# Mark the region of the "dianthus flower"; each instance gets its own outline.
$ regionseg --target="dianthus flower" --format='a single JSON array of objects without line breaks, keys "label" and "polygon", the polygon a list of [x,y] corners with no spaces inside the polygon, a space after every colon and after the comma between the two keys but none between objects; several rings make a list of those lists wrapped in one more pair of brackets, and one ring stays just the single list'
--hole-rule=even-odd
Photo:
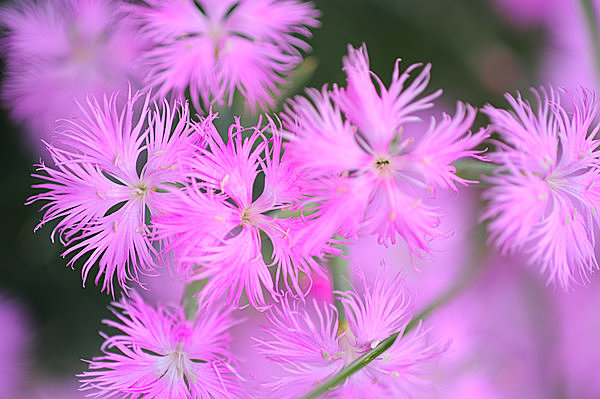
[{"label": "dianthus flower", "polygon": [[225,98],[231,103],[235,89],[240,92],[251,109],[273,105],[278,85],[284,82],[283,76],[287,75],[302,59],[298,50],[308,50],[309,46],[299,37],[311,36],[308,27],[318,26],[317,13],[312,4],[296,0],[145,0],[144,4],[131,6],[131,14],[141,27],[142,36],[155,44],[153,48],[146,52],[144,58],[151,69],[147,81],[159,96],[166,96],[169,92],[181,98],[188,89],[195,104],[198,108],[200,97],[205,106],[215,101],[221,104]]},{"label": "dianthus flower", "polygon": [[551,89],[542,93],[532,90],[538,102],[536,110],[519,95],[515,98],[507,94],[506,98],[513,110],[507,111],[487,105],[484,109],[491,119],[491,127],[499,134],[502,141],[497,141],[497,151],[490,155],[490,159],[499,165],[492,177],[488,179],[493,186],[483,194],[489,203],[482,219],[489,219],[490,238],[505,252],[523,251],[528,254],[531,262],[539,264],[549,283],[556,283],[566,289],[574,282],[587,280],[590,272],[599,268],[594,251],[595,240],[593,231],[599,227],[597,211],[600,199],[600,187],[597,183],[600,172],[599,154],[596,150],[599,144],[595,138],[600,126],[594,123],[597,113],[597,100],[592,93],[585,91],[567,93],[572,106],[571,114],[562,106],[559,93]]},{"label": "dianthus flower", "polygon": [[2,8],[0,12],[0,25],[6,30],[0,44],[5,56],[6,68],[2,91],[3,100],[9,105],[15,118],[26,121],[36,137],[48,137],[53,131],[55,120],[79,115],[79,109],[73,100],[84,101],[88,95],[102,96],[106,92],[127,88],[129,82],[135,82],[141,79],[141,70],[135,67],[142,46],[118,9],[122,0],[16,0],[13,5]]},{"label": "dianthus flower", "polygon": [[320,231],[324,234],[338,233],[347,238],[365,232],[378,235],[379,244],[395,244],[397,236],[403,237],[412,254],[421,255],[429,251],[429,239],[438,237],[439,211],[423,202],[423,198],[434,193],[437,188],[456,190],[456,183],[466,184],[471,182],[457,176],[452,162],[464,157],[478,157],[479,152],[473,149],[487,137],[487,131],[482,130],[475,134],[469,132],[476,114],[475,108],[458,103],[456,114],[453,118],[445,114],[439,124],[432,120],[427,131],[417,140],[404,132],[406,125],[419,120],[414,114],[430,107],[440,91],[418,98],[426,88],[430,78],[430,65],[425,66],[409,84],[410,73],[421,65],[415,64],[401,74],[397,61],[389,89],[370,71],[366,47],[356,50],[349,46],[349,54],[343,61],[348,83],[347,89],[334,87],[333,91],[308,89],[308,98],[298,97],[290,103],[283,118],[290,143],[287,150],[295,166],[313,180],[311,184],[312,201],[320,205],[316,214],[320,219]]},{"label": "dianthus flower", "polygon": [[139,295],[133,294],[131,299],[126,299],[114,304],[116,320],[103,320],[104,324],[119,331],[118,335],[110,336],[103,334],[105,340],[102,346],[103,355],[88,362],[89,370],[79,375],[83,390],[93,392],[87,396],[93,397],[134,399],[142,397],[150,399],[207,399],[240,398],[240,389],[236,374],[231,364],[232,357],[228,348],[230,340],[228,329],[236,323],[231,317],[231,312],[218,307],[199,310],[190,320],[186,320],[183,310],[179,308],[171,309],[163,307],[154,308],[144,303]]},{"label": "dianthus flower", "polygon": [[329,398],[394,398],[407,397],[429,385],[423,375],[445,349],[445,345],[430,341],[429,334],[420,324],[413,330],[401,335],[412,317],[412,307],[400,274],[389,280],[380,273],[372,287],[363,279],[363,294],[355,291],[337,292],[348,319],[347,327],[339,327],[337,312],[333,305],[318,305],[315,300],[310,308],[306,308],[298,303],[290,304],[286,298],[266,313],[270,326],[263,328],[268,337],[263,340],[256,339],[258,350],[271,360],[279,363],[286,374],[275,382],[266,384],[280,397],[285,398],[300,397],[345,367],[364,353],[374,348],[383,340],[395,332],[401,332],[393,345],[380,356],[348,378],[342,385],[323,396]]},{"label": "dianthus flower", "polygon": [[190,154],[195,131],[190,123],[187,104],[178,104],[173,110],[166,102],[149,109],[149,95],[130,94],[125,106],[118,111],[116,95],[99,102],[93,97],[81,110],[85,118],[62,121],[58,129],[62,139],[56,146],[47,145],[55,166],[42,163],[37,167],[40,173],[33,176],[44,181],[33,187],[44,191],[28,199],[28,203],[46,201],[42,209],[45,213],[38,227],[52,220],[59,220],[51,235],[52,241],[58,231],[61,243],[69,247],[62,255],[74,254],[67,264],[72,266],[80,257],[85,259],[82,270],[84,284],[91,269],[97,262],[99,269],[94,282],[98,284],[103,274],[102,290],[114,294],[113,281],[115,275],[120,286],[125,289],[127,280],[138,280],[138,272],[151,270],[155,264],[156,252],[149,237],[148,215],[154,213],[156,196],[165,195],[160,186],[180,180],[179,161]]},{"label": "dianthus flower", "polygon": [[[251,304],[256,307],[265,305],[263,288],[272,295],[277,295],[268,266],[276,266],[275,281],[283,280],[287,288],[301,294],[299,279],[301,272],[310,275],[313,271],[322,272],[321,267],[313,257],[336,252],[333,248],[326,245],[329,240],[317,243],[311,238],[312,228],[309,217],[282,217],[290,214],[289,209],[302,199],[301,178],[281,153],[281,134],[273,122],[261,127],[243,128],[237,120],[229,129],[227,143],[223,140],[212,123],[214,115],[204,120],[204,139],[195,156],[186,163],[185,172],[188,178],[185,187],[172,191],[177,200],[161,201],[161,209],[152,220],[159,238],[169,243],[165,247],[174,254],[174,261],[179,272],[189,280],[209,279],[199,295],[211,303],[226,293],[228,302],[238,304],[244,289]],[[265,139],[269,129],[273,135],[271,139]],[[263,184],[262,190],[255,191],[259,184]]]}]

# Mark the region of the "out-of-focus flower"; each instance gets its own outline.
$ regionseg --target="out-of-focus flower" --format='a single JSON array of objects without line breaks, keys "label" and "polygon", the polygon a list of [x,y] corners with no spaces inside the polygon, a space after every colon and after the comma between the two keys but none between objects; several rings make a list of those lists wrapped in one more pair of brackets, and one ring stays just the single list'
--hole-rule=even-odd
[{"label": "out-of-focus flower", "polygon": [[[544,29],[547,36],[539,64],[538,78],[541,82],[570,89],[577,89],[581,87],[598,87],[598,78],[594,47],[596,33],[591,30],[587,21],[586,11],[583,6],[584,2],[567,0],[492,0],[496,7],[510,20],[523,28]],[[600,10],[600,0],[590,0],[591,7],[596,16]]]},{"label": "out-of-focus flower", "polygon": [[241,93],[250,108],[272,106],[278,91],[277,85],[284,82],[284,78],[302,59],[298,49],[308,50],[309,46],[300,38],[310,36],[308,28],[317,26],[318,13],[311,3],[294,0],[169,0],[145,0],[145,4],[131,6],[131,14],[141,27],[142,36],[154,43],[154,47],[145,53],[144,58],[151,70],[146,82],[156,90],[156,95],[165,96],[169,93],[181,98],[188,89],[195,104],[198,108],[200,98],[205,105],[226,100],[231,103],[235,89]]},{"label": "out-of-focus flower", "polygon": [[82,270],[84,283],[91,268],[97,263],[99,267],[95,280],[96,285],[104,274],[101,290],[114,293],[113,282],[115,275],[120,286],[126,289],[127,280],[139,281],[139,272],[151,270],[155,262],[156,251],[150,242],[147,212],[154,213],[156,196],[163,195],[161,187],[182,179],[179,173],[180,160],[193,152],[194,128],[190,123],[187,104],[178,104],[172,109],[166,102],[150,111],[148,95],[130,93],[126,105],[118,110],[116,94],[100,103],[92,97],[86,107],[82,107],[83,119],[64,121],[58,130],[63,138],[57,146],[47,145],[55,166],[40,164],[38,169],[41,174],[36,174],[43,182],[33,187],[44,191],[30,198],[27,202],[47,201],[42,208],[45,213],[38,227],[53,219],[60,219],[51,235],[52,240],[57,232],[62,243],[69,247],[63,255],[74,254],[68,264],[72,265],[87,254]]},{"label": "out-of-focus flower", "polygon": [[492,2],[500,12],[506,16],[510,20],[523,27],[534,25],[549,23],[557,16],[562,14],[561,9],[570,1],[558,0],[493,0]]},{"label": "out-of-focus flower", "polygon": [[553,366],[557,380],[561,382],[561,388],[566,398],[591,399],[600,397],[600,343],[597,338],[600,333],[600,315],[593,304],[600,302],[600,280],[595,278],[589,286],[580,288],[575,292],[562,292],[552,296],[556,303],[560,319],[554,324],[558,341],[552,347],[555,356],[550,364]]},{"label": "out-of-focus flower", "polygon": [[[597,32],[591,29],[587,20],[586,11],[581,1],[555,0],[549,2],[542,9],[554,9],[552,16],[547,22],[548,35],[547,46],[543,55],[540,71],[542,81],[557,87],[564,87],[575,91],[578,87],[598,88],[600,83],[598,74],[597,53],[595,48]],[[600,10],[600,0],[590,0],[591,9],[596,19]]]},{"label": "out-of-focus flower", "polygon": [[137,294],[133,294],[130,300],[124,299],[120,302],[114,303],[116,320],[103,320],[104,324],[119,331],[118,335],[106,336],[102,348],[104,355],[89,361],[89,370],[79,375],[83,390],[90,390],[92,397],[129,398],[161,398],[170,399],[239,398],[241,390],[231,363],[232,357],[228,349],[230,338],[227,330],[236,322],[231,318],[231,312],[217,307],[200,309],[190,320],[186,320],[183,309],[154,308],[145,304]]},{"label": "out-of-focus flower", "polygon": [[547,274],[547,281],[558,284],[567,290],[574,281],[586,281],[590,273],[598,268],[594,252],[594,229],[598,227],[597,209],[600,201],[600,185],[596,184],[600,172],[598,142],[595,138],[600,126],[594,124],[598,105],[594,94],[584,91],[567,93],[573,109],[571,114],[561,105],[559,93],[551,89],[540,94],[534,90],[538,104],[535,110],[520,95],[516,98],[506,95],[513,111],[500,110],[488,105],[483,109],[491,118],[493,129],[499,133],[503,141],[496,142],[498,149],[489,157],[499,165],[489,182],[494,186],[484,193],[489,203],[482,219],[489,219],[490,238],[505,252],[524,251],[530,255],[531,262],[541,265],[542,272]]},{"label": "out-of-focus flower", "polygon": [[36,139],[35,145],[39,145],[39,138],[48,138],[53,131],[55,120],[81,114],[74,100],[84,101],[88,95],[100,96],[119,89],[126,89],[129,81],[135,85],[142,73],[136,66],[142,41],[135,40],[135,34],[118,10],[122,0],[16,0],[13,5],[2,8],[0,12],[0,24],[7,30],[1,41],[1,47],[6,57],[6,68],[1,97],[10,107],[15,118],[25,121]]},{"label": "out-of-focus flower", "polygon": [[263,385],[264,382],[273,380],[276,376],[284,376],[285,373],[278,364],[267,359],[258,351],[254,347],[255,339],[267,337],[262,328],[266,321],[264,312],[259,311],[251,307],[237,310],[235,314],[244,321],[233,327],[230,331],[232,338],[230,348],[232,354],[238,362],[236,369],[243,381],[243,386],[245,390],[251,398],[261,399],[271,397]]},{"label": "out-of-focus flower", "polygon": [[[299,273],[311,274],[322,269],[313,257],[334,251],[324,241],[317,246],[309,236],[312,232],[310,219],[301,217],[278,218],[276,213],[286,211],[303,198],[300,188],[300,177],[281,153],[281,135],[273,122],[262,127],[243,128],[238,121],[230,127],[226,144],[212,124],[212,117],[205,120],[204,139],[195,156],[186,163],[185,172],[188,177],[186,187],[172,191],[176,200],[161,201],[160,211],[153,220],[159,238],[168,242],[167,249],[173,251],[176,265],[182,275],[191,280],[209,279],[200,294],[203,299],[213,302],[225,294],[230,303],[238,304],[244,290],[251,304],[256,307],[265,305],[263,287],[272,295],[277,295],[268,266],[275,265],[277,269],[275,281],[284,280],[286,287],[300,294]],[[254,193],[257,178],[265,180],[262,192]],[[273,133],[272,139],[266,140],[267,128]],[[272,246],[272,254],[261,252],[267,247]]]},{"label": "out-of-focus flower", "polygon": [[406,397],[427,386],[424,374],[446,347],[430,340],[428,331],[424,330],[421,325],[403,335],[402,334],[412,315],[412,308],[400,274],[389,280],[381,275],[372,287],[363,282],[364,294],[360,295],[351,291],[338,293],[348,319],[347,328],[339,327],[337,313],[333,305],[318,305],[315,300],[311,308],[305,309],[297,303],[291,305],[287,298],[266,313],[271,326],[264,328],[269,338],[257,340],[257,348],[270,359],[280,364],[287,375],[268,385],[282,398],[294,398],[306,393],[378,344],[393,333],[400,332],[400,336],[389,349],[362,369],[351,376],[339,387],[325,395],[330,398],[375,398]]},{"label": "out-of-focus flower", "polygon": [[428,321],[430,328],[444,332],[444,336],[451,340],[451,346],[438,363],[431,378],[437,390],[421,397],[428,399],[518,399],[522,398],[541,399],[553,397],[560,389],[561,382],[557,375],[549,373],[557,368],[566,369],[570,366],[553,358],[554,341],[558,328],[555,312],[547,301],[552,292],[544,289],[544,285],[536,276],[533,270],[521,267],[523,260],[518,257],[507,257],[496,256],[481,261],[476,267],[485,269],[472,272],[480,273],[478,279],[455,298],[432,313]]},{"label": "out-of-focus flower", "polygon": [[31,337],[30,334],[31,329],[18,303],[7,299],[2,295],[0,295],[0,334],[0,398],[4,399],[17,398],[26,381],[26,368],[28,361],[28,342]]},{"label": "out-of-focus flower", "polygon": [[456,182],[465,185],[470,182],[457,176],[452,162],[463,157],[478,157],[479,151],[474,150],[488,135],[483,129],[475,134],[469,132],[477,111],[458,102],[456,117],[445,115],[439,124],[432,120],[428,130],[414,145],[415,139],[402,131],[412,122],[419,120],[414,113],[430,107],[440,91],[419,98],[427,86],[430,76],[430,65],[425,66],[419,74],[405,87],[412,71],[420,66],[415,64],[401,74],[397,62],[389,89],[369,70],[366,46],[356,50],[349,46],[349,55],[343,61],[348,80],[347,89],[334,87],[333,91],[309,89],[309,99],[299,97],[291,102],[284,116],[285,125],[290,142],[288,153],[297,168],[313,179],[310,183],[311,200],[319,205],[316,215],[320,224],[319,233],[328,236],[336,232],[346,237],[355,236],[365,231],[370,234],[377,234],[379,242],[386,245],[395,243],[398,235],[405,240],[413,254],[421,255],[428,252],[430,239],[442,235],[438,230],[440,216],[436,208],[423,203],[422,199],[427,195],[431,196],[438,188],[456,190]]},{"label": "out-of-focus flower", "polygon": [[[479,208],[479,200],[480,194],[478,190],[469,188],[461,191],[460,198],[450,191],[442,192],[435,200],[439,207],[441,213],[446,216],[441,220],[440,229],[454,232],[448,238],[432,243],[432,251],[439,256],[434,256],[430,259],[415,259],[411,261],[411,255],[406,245],[401,244],[388,247],[378,245],[375,237],[371,236],[362,237],[347,247],[353,267],[349,269],[351,281],[358,281],[364,277],[369,284],[373,282],[379,273],[385,272],[389,278],[400,271],[405,275],[406,283],[415,293],[413,300],[414,305],[418,310],[427,306],[455,283],[461,276],[465,268],[469,266],[474,252],[485,247],[482,234],[477,234],[477,220],[474,216]],[[386,263],[387,267],[383,271],[379,271],[378,264],[373,264],[372,259],[378,259]]]},{"label": "out-of-focus flower", "polygon": [[35,382],[35,387],[31,385],[26,397],[32,399],[86,399],[86,392],[81,392],[78,388],[78,383],[76,379],[72,377],[67,380],[53,379],[44,380]]}]

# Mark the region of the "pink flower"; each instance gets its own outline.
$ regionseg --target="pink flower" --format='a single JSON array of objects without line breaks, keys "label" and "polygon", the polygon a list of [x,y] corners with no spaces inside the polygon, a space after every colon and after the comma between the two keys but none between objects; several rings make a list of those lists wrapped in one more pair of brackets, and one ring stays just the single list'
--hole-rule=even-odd
[{"label": "pink flower", "polygon": [[142,71],[135,67],[142,46],[140,40],[135,40],[134,33],[118,10],[122,0],[16,0],[13,5],[0,10],[0,24],[7,30],[0,43],[6,58],[6,70],[3,85],[3,99],[10,107],[15,118],[25,121],[36,137],[48,138],[53,131],[55,120],[80,114],[74,100],[84,101],[88,95],[100,96],[118,89],[126,89],[129,81],[135,83],[140,79]]},{"label": "pink flower", "polygon": [[391,84],[388,89],[370,70],[365,46],[357,50],[349,46],[349,55],[343,61],[348,80],[347,89],[334,87],[333,91],[308,89],[309,99],[300,97],[291,102],[283,117],[290,142],[287,150],[295,166],[314,181],[310,182],[313,201],[319,204],[317,214],[323,235],[328,236],[336,232],[346,237],[354,236],[364,232],[377,235],[381,244],[394,244],[398,235],[406,241],[412,253],[419,255],[429,251],[429,239],[442,235],[438,230],[440,215],[436,208],[423,203],[423,197],[432,195],[438,188],[456,190],[456,182],[465,185],[470,182],[457,176],[451,162],[464,157],[478,157],[479,151],[474,150],[488,135],[484,129],[473,135],[469,131],[477,112],[471,107],[458,103],[455,118],[445,115],[438,124],[432,119],[428,130],[415,145],[414,138],[404,132],[418,119],[414,113],[430,107],[440,91],[421,97],[429,81],[430,65],[425,66],[417,76],[406,86],[410,73],[420,66],[415,64],[401,74],[397,62]]},{"label": "pink flower", "polygon": [[153,308],[145,304],[139,296],[134,294],[131,299],[114,303],[116,320],[103,320],[104,324],[119,331],[118,335],[106,336],[102,348],[104,355],[89,361],[89,370],[79,375],[83,390],[93,391],[87,396],[109,398],[140,398],[181,399],[240,398],[240,389],[235,372],[230,364],[231,356],[228,349],[230,338],[227,331],[234,324],[229,311],[217,307],[199,310],[192,319],[186,320],[182,309]]},{"label": "pink flower", "polygon": [[155,89],[158,96],[166,96],[169,92],[181,98],[188,88],[195,105],[199,107],[199,98],[206,105],[227,99],[230,105],[236,89],[241,93],[250,108],[272,106],[279,91],[276,86],[284,82],[283,76],[287,75],[302,59],[298,49],[308,50],[309,46],[300,38],[310,36],[308,28],[317,26],[317,13],[312,4],[296,0],[169,0],[146,0],[144,4],[131,6],[132,15],[141,27],[142,36],[155,44],[154,48],[145,53],[144,58],[151,70],[146,82]]},{"label": "pink flower", "polygon": [[272,307],[266,314],[271,326],[264,328],[269,338],[256,339],[258,350],[281,366],[287,375],[267,385],[275,391],[278,397],[295,398],[307,393],[317,385],[330,377],[364,353],[373,348],[393,333],[400,332],[400,336],[388,350],[361,370],[349,377],[342,385],[324,396],[330,398],[377,398],[406,397],[427,385],[423,375],[427,369],[446,347],[432,342],[420,325],[402,337],[402,333],[412,316],[412,308],[401,277],[397,275],[390,280],[379,275],[374,285],[370,288],[363,279],[363,294],[352,291],[338,293],[348,319],[347,328],[338,326],[338,315],[333,305],[318,305],[315,300],[309,309],[297,303],[292,304],[285,298],[279,306]]},{"label": "pink flower", "polygon": [[489,157],[500,166],[488,181],[494,186],[486,191],[485,198],[490,201],[482,219],[489,219],[490,238],[505,252],[526,251],[532,263],[539,264],[549,283],[556,283],[566,289],[575,281],[586,281],[590,273],[598,268],[594,252],[594,231],[598,226],[597,208],[600,200],[600,187],[596,184],[600,170],[597,151],[598,141],[594,139],[599,129],[593,122],[597,114],[597,102],[592,93],[586,91],[567,93],[573,110],[571,115],[561,106],[559,93],[551,89],[540,93],[533,91],[538,103],[536,110],[519,95],[515,99],[507,93],[506,97],[513,110],[505,111],[488,105],[483,109],[491,118],[493,129],[499,133],[503,141],[497,143],[498,150]]},{"label": "pink flower", "polygon": [[[287,287],[302,295],[299,283],[300,272],[309,275],[314,271],[321,272],[321,267],[313,257],[336,251],[324,244],[329,240],[317,243],[310,237],[312,226],[308,217],[285,217],[291,207],[302,198],[298,174],[281,154],[281,134],[272,122],[262,128],[258,126],[246,129],[237,122],[229,128],[227,143],[222,139],[213,125],[212,116],[204,120],[204,145],[186,165],[187,185],[173,193],[177,200],[162,201],[160,212],[152,219],[159,238],[168,242],[167,250],[173,250],[176,266],[182,275],[191,280],[209,279],[199,295],[211,303],[226,294],[228,302],[238,304],[244,290],[253,307],[265,306],[263,288],[272,296],[277,295],[276,288],[281,277]],[[276,267],[275,286],[269,270],[270,265]],[[264,177],[263,191],[254,192],[255,188]],[[265,139],[268,128],[274,136],[269,140]]]},{"label": "pink flower", "polygon": [[120,286],[125,289],[128,280],[138,281],[140,271],[152,271],[156,251],[150,242],[147,212],[154,213],[156,197],[163,195],[158,188],[181,179],[178,169],[181,158],[189,156],[194,138],[187,104],[178,104],[173,110],[166,102],[150,111],[149,97],[130,93],[125,107],[117,109],[117,95],[100,103],[93,97],[81,111],[85,118],[63,121],[58,130],[63,138],[57,146],[47,145],[55,167],[39,164],[38,169],[41,173],[34,176],[44,181],[33,187],[44,191],[28,199],[28,204],[38,201],[46,202],[42,208],[45,214],[37,228],[51,220],[59,220],[51,235],[53,241],[57,232],[62,243],[69,247],[63,255],[74,254],[68,263],[71,267],[80,258],[85,259],[82,271],[84,283],[92,267],[97,263],[99,267],[95,280],[97,285],[104,274],[101,290],[114,293],[113,282],[115,275]]}]

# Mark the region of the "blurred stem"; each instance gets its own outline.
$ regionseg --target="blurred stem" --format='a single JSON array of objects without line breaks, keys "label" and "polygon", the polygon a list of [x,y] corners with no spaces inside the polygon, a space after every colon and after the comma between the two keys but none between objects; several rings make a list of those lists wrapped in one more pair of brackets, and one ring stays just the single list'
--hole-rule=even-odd
[{"label": "blurred stem", "polygon": [[453,163],[456,168],[456,173],[459,177],[467,180],[471,180],[480,181],[482,175],[491,175],[493,171],[497,168],[496,164],[490,162],[486,162],[475,159],[462,159]]},{"label": "blurred stem", "polygon": [[217,106],[217,105],[212,108],[212,111],[218,113],[219,117],[213,121],[215,127],[224,141],[227,143],[228,137],[228,132],[230,125],[234,123],[235,117],[234,110],[233,112],[232,108],[226,105],[224,106]]},{"label": "blurred stem", "polygon": [[[351,289],[349,282],[350,277],[349,272],[349,262],[348,258],[342,257],[334,257],[329,259],[329,266],[332,278],[332,283],[334,291],[347,291]],[[341,303],[338,299],[334,298],[334,302],[338,313],[339,324],[341,325],[346,322],[345,310]],[[343,245],[341,248],[344,256],[347,256],[347,246]]]},{"label": "blurred stem", "polygon": [[186,319],[191,319],[196,313],[198,309],[198,301],[194,297],[203,289],[206,284],[208,280],[204,279],[190,282],[185,287],[183,295],[181,301],[181,305],[184,310]]},{"label": "blurred stem", "polygon": [[423,309],[407,324],[404,330],[394,333],[379,343],[375,348],[368,351],[301,398],[304,399],[314,399],[327,392],[337,388],[348,378],[368,365],[393,345],[397,338],[405,335],[418,326],[421,322],[435,311],[449,302],[471,285],[479,276],[485,264],[484,260],[486,252],[485,245],[479,242],[485,235],[480,224],[476,230],[474,246],[477,250],[473,252],[471,258],[455,283]]},{"label": "blurred stem", "polygon": [[287,79],[287,82],[280,88],[281,92],[278,100],[277,108],[281,108],[282,104],[290,97],[302,90],[305,87],[312,77],[318,65],[318,59],[314,56],[307,56],[298,67],[294,69]]},{"label": "blurred stem", "polygon": [[597,16],[592,2],[591,0],[579,0],[584,13],[589,35],[591,39],[592,49],[597,77],[600,81],[600,35]]}]

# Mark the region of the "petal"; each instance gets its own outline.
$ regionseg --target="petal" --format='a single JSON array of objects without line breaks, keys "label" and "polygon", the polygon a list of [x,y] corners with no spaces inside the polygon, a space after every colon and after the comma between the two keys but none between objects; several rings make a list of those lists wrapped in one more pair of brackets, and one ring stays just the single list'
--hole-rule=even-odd
[{"label": "petal", "polygon": [[344,58],[344,70],[347,76],[348,84],[347,89],[335,89],[333,95],[334,100],[346,115],[358,128],[374,152],[386,152],[394,138],[399,135],[401,126],[407,122],[418,120],[414,113],[431,107],[434,99],[440,95],[441,90],[417,99],[426,89],[430,78],[431,65],[426,65],[419,74],[406,88],[404,86],[412,71],[419,67],[419,64],[414,64],[401,74],[399,70],[399,63],[397,62],[394,70],[390,87],[386,88],[379,78],[370,71],[366,45],[358,49],[348,48],[348,56]]}]

